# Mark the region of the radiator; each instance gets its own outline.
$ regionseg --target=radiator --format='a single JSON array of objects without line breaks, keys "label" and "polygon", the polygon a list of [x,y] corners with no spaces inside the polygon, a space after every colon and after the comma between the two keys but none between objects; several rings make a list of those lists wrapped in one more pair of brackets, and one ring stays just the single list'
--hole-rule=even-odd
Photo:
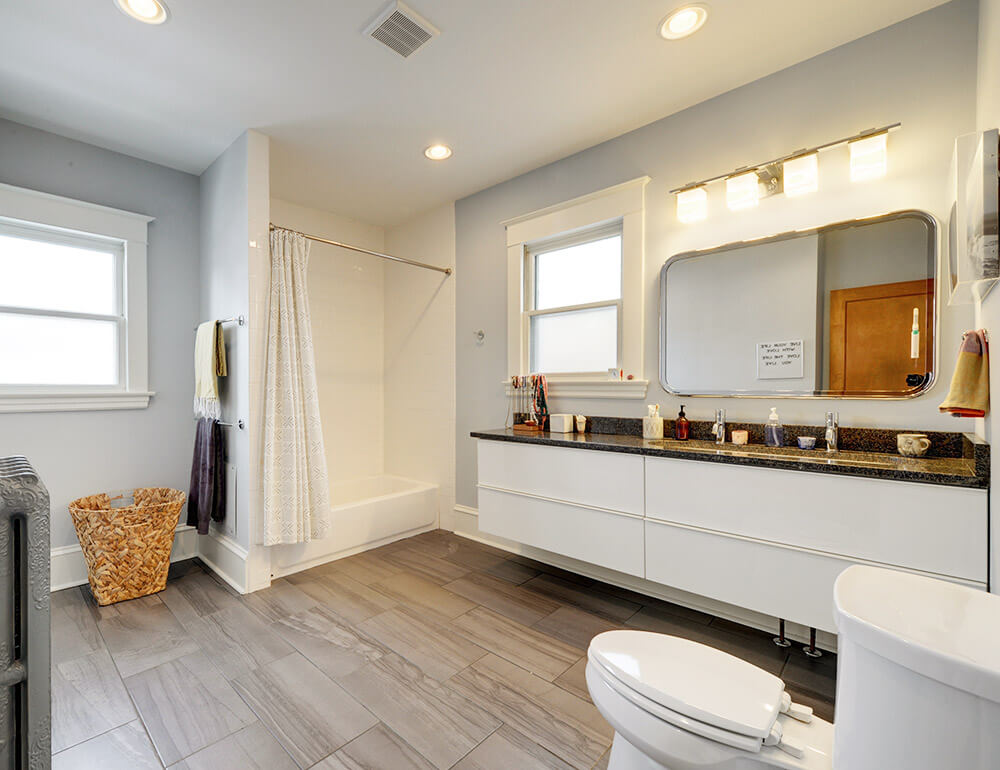
[{"label": "radiator", "polygon": [[24,456],[0,457],[0,770],[48,768],[51,762],[50,667],[50,624],[49,591],[50,578],[49,495],[34,469]]}]

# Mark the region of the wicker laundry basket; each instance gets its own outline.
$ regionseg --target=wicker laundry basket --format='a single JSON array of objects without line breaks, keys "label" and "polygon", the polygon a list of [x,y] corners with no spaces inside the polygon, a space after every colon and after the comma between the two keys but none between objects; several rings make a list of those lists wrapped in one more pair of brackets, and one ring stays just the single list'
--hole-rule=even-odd
[{"label": "wicker laundry basket", "polygon": [[185,499],[184,492],[168,488],[139,488],[132,490],[103,493],[81,498],[70,503],[69,509],[88,568],[88,580],[97,603],[102,606],[158,592],[165,588],[174,534]]}]

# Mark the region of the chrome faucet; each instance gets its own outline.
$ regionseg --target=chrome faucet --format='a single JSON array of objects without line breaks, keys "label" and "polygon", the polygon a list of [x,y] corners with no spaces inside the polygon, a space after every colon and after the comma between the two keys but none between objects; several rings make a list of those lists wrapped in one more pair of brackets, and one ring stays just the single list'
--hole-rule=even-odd
[{"label": "chrome faucet", "polygon": [[839,413],[832,411],[826,412],[826,429],[825,433],[826,447],[826,452],[838,452]]},{"label": "chrome faucet", "polygon": [[725,409],[716,409],[715,422],[712,427],[712,432],[716,439],[716,444],[724,444],[726,440],[726,414]]}]

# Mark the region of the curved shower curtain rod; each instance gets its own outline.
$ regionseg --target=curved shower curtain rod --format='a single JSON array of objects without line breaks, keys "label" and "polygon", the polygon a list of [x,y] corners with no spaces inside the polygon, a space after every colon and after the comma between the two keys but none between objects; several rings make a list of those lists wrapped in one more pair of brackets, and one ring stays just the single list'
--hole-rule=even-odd
[{"label": "curved shower curtain rod", "polygon": [[383,253],[352,245],[304,233],[286,228],[282,228],[270,223],[269,230],[284,229],[298,234],[309,240],[339,247],[377,257],[422,268],[437,271],[449,276],[453,272],[451,267],[441,267]]}]

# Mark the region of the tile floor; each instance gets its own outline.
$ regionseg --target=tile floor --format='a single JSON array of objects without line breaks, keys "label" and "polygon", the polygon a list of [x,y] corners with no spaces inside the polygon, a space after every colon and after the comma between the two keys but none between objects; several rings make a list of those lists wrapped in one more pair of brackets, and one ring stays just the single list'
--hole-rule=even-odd
[{"label": "tile floor", "polygon": [[785,651],[772,645],[768,634],[502,552],[443,531],[434,531],[276,581],[269,590],[240,598],[195,563],[181,565],[163,593],[104,608],[97,607],[85,586],[53,594],[53,767],[57,770],[172,768],[191,770],[314,768],[321,770],[371,769],[605,768],[612,732],[590,702],[584,680],[585,650],[593,634],[625,626],[680,635],[723,649],[783,677],[795,697],[832,720],[836,656],[810,660],[797,646]]}]

